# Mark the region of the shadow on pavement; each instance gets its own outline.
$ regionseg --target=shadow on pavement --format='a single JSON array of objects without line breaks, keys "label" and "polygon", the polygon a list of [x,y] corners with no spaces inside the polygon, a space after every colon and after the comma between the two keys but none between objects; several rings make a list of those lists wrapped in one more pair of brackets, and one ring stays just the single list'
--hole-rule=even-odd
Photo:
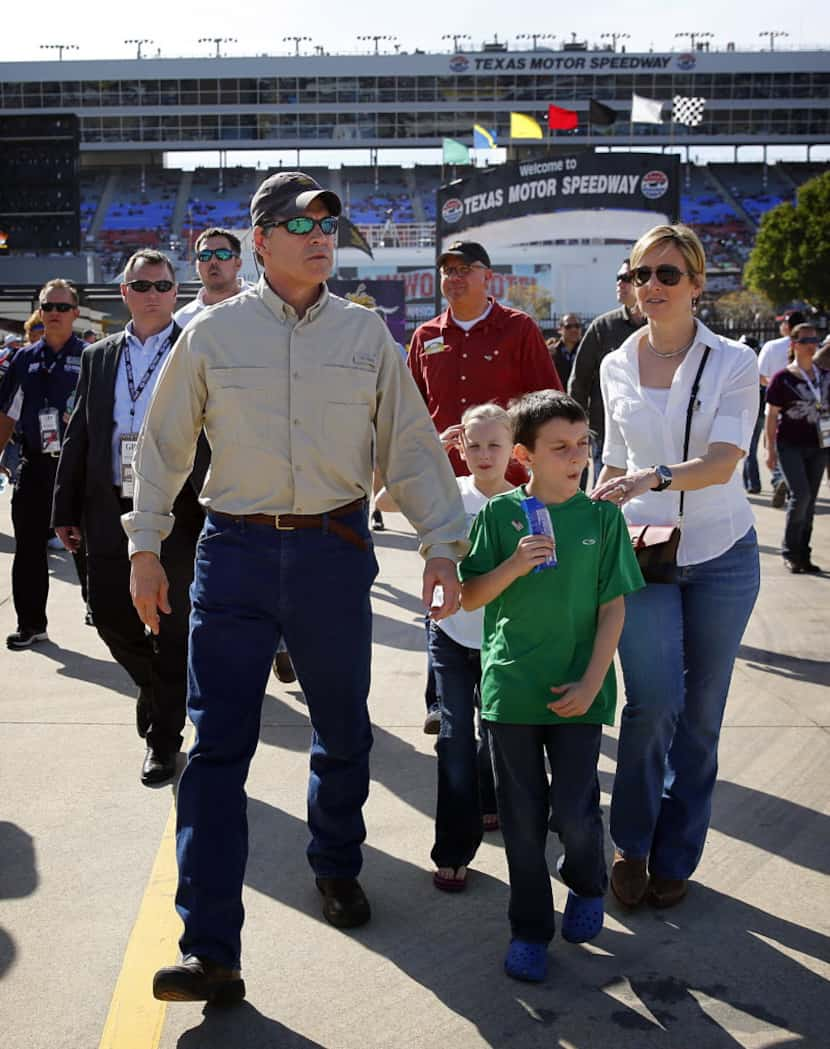
[{"label": "shadow on pavement", "polygon": [[802,681],[817,684],[830,685],[830,661],[799,657],[741,644],[737,658],[744,660],[754,669],[784,677],[796,682]]},{"label": "shadow on pavement", "polygon": [[206,1007],[203,1012],[203,1022],[197,1027],[192,1028],[181,1035],[176,1044],[177,1049],[243,1049],[289,1049],[327,1049],[323,1046],[287,1028],[282,1024],[265,1016],[247,1001],[240,1006],[230,1010]]},{"label": "shadow on pavement", "polygon": [[[0,899],[14,899],[28,896],[35,892],[39,882],[33,838],[16,824],[0,820]],[[17,953],[14,938],[0,926],[0,979],[14,962]]]},{"label": "shadow on pavement", "polygon": [[57,670],[58,675],[93,683],[99,686],[129,697],[135,701],[136,688],[120,665],[111,658],[100,659],[67,649],[51,641],[37,645],[33,652],[62,664]]}]

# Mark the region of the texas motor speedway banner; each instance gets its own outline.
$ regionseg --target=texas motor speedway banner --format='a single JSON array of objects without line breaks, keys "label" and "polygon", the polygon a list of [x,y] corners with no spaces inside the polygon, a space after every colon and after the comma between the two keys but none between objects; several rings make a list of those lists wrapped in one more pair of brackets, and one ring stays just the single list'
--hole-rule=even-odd
[{"label": "texas motor speedway banner", "polygon": [[[634,239],[651,225],[675,219],[679,206],[679,157],[672,155],[620,153],[548,157],[517,162],[483,170],[438,189],[436,243],[441,248],[464,233],[484,242],[488,248],[502,245],[585,238]],[[603,212],[602,216],[585,212]]]}]

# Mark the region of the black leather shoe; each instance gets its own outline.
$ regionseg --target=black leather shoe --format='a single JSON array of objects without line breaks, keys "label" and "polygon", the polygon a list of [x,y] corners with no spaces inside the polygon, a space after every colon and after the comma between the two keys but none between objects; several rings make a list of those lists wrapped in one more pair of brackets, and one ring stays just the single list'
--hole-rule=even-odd
[{"label": "black leather shoe", "polygon": [[155,751],[152,747],[148,746],[145,755],[141,771],[141,783],[148,786],[163,783],[174,778],[176,771],[176,753],[164,754]]},{"label": "black leather shoe", "polygon": [[353,878],[336,878],[316,877],[316,885],[323,897],[323,915],[330,924],[341,929],[358,927],[367,923],[371,916],[370,904],[357,879]]},{"label": "black leather shoe", "polygon": [[809,560],[801,564],[802,572],[809,574],[822,574],[822,568]]},{"label": "black leather shoe", "polygon": [[217,1006],[234,1006],[245,998],[245,985],[239,970],[224,968],[209,960],[190,955],[184,957],[181,964],[160,969],[155,973],[153,981],[153,997],[163,1001],[204,1001]]}]

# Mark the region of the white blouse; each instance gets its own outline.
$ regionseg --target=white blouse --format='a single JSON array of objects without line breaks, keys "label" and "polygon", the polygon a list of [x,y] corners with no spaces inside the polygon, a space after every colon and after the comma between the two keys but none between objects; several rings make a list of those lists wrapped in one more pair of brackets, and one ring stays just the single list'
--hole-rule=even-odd
[{"label": "white blouse", "polygon": [[[675,373],[664,408],[640,386],[638,345],[644,330],[634,332],[619,349],[605,356],[600,366],[600,381],[605,413],[603,463],[629,472],[662,464],[671,465],[683,462],[683,445],[688,401],[705,346],[711,347],[701,380],[691,426],[688,460],[705,455],[711,443],[729,443],[747,452],[759,407],[759,375],[756,355],[750,347],[717,335],[697,320],[697,340]],[[755,524],[753,514],[745,493],[740,462],[728,482],[685,493],[683,522],[677,560],[680,566],[706,562],[725,552]],[[669,489],[662,492],[650,491],[623,506],[626,521],[635,524],[673,524],[678,522],[680,493]]]}]

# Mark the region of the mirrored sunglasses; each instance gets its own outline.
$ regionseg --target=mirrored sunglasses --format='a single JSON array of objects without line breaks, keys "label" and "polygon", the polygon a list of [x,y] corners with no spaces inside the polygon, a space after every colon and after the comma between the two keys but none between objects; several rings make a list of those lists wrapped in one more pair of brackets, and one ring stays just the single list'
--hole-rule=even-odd
[{"label": "mirrored sunglasses", "polygon": [[70,312],[76,308],[74,304],[61,302],[60,303],[44,302],[40,302],[40,308],[43,312],[48,313],[55,311],[62,313]]},{"label": "mirrored sunglasses", "polygon": [[174,286],[174,282],[170,280],[160,280],[154,281],[139,279],[126,282],[126,286],[139,293],[146,293],[153,287],[158,293],[163,294],[167,293],[172,290]]},{"label": "mirrored sunglasses", "polygon": [[694,276],[687,271],[682,271],[677,266],[667,265],[660,265],[655,268],[644,266],[637,267],[631,271],[631,278],[636,287],[641,287],[648,283],[654,273],[659,283],[667,286],[674,286],[678,284],[683,276]]},{"label": "mirrored sunglasses", "polygon": [[224,262],[239,257],[238,253],[226,248],[218,248],[216,249],[203,249],[198,252],[196,256],[199,262],[205,263],[210,261],[214,256],[220,261]]},{"label": "mirrored sunglasses", "polygon": [[315,226],[319,226],[322,233],[326,235],[331,235],[337,232],[339,219],[330,215],[320,219],[315,219],[308,216],[299,216],[287,220],[268,224],[269,226],[285,228],[288,233],[295,235],[306,235],[312,232]]}]

